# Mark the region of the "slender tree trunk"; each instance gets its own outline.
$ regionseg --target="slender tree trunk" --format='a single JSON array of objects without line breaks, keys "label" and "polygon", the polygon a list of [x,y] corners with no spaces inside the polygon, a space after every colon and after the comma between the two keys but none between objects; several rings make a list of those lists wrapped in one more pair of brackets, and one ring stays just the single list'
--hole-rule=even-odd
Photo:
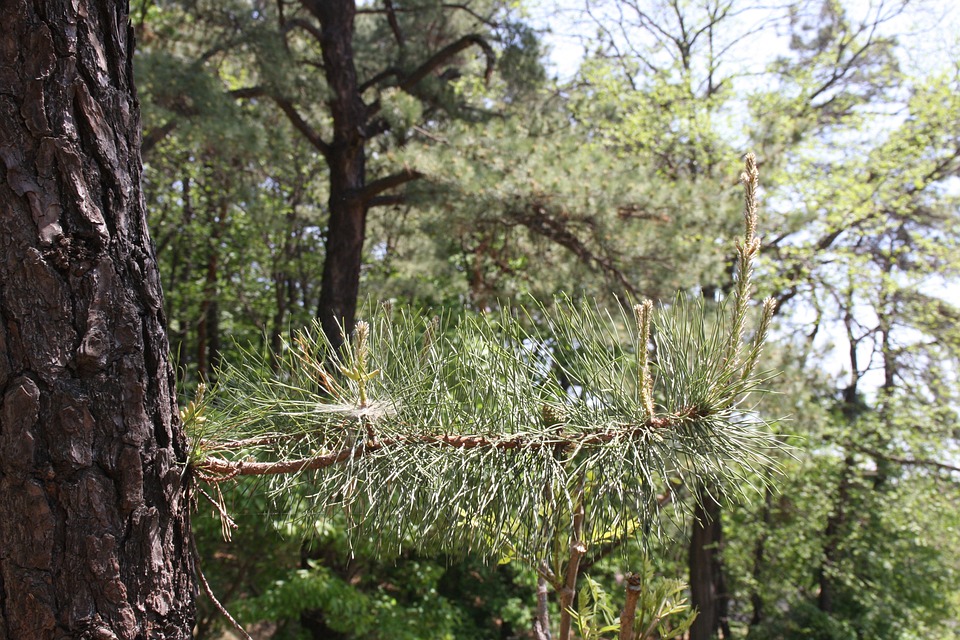
[{"label": "slender tree trunk", "polygon": [[634,628],[637,608],[642,589],[642,576],[630,573],[627,577],[626,595],[624,608],[621,613],[620,620],[619,640],[633,640],[635,636]]},{"label": "slender tree trunk", "polygon": [[280,365],[279,356],[282,352],[284,328],[286,318],[288,294],[288,280],[284,270],[275,270],[274,274],[275,300],[275,307],[271,322],[269,338],[269,350],[270,366],[272,370],[277,371]]},{"label": "slender tree trunk", "polygon": [[326,241],[326,250],[318,309],[318,314],[325,334],[334,346],[339,347],[343,343],[342,334],[352,331],[356,311],[361,269],[362,253],[366,229],[367,207],[362,196],[366,176],[364,131],[367,111],[359,90],[352,48],[356,7],[354,0],[314,0],[304,3],[321,23],[321,45],[326,77],[332,94],[329,102],[333,124],[333,138],[326,153],[330,174],[329,218]]},{"label": "slender tree trunk", "polygon": [[211,204],[209,223],[211,227],[204,286],[197,328],[197,377],[203,381],[210,381],[220,359],[219,320],[219,285],[220,247],[225,230],[228,211],[228,201],[221,197],[214,210]]},{"label": "slender tree trunk", "polygon": [[725,639],[730,637],[728,622],[728,598],[720,555],[723,540],[721,518],[721,506],[703,486],[699,487],[689,550],[689,562],[691,605],[697,609],[699,613],[690,631],[690,640],[710,640],[718,630]]},{"label": "slender tree trunk", "polygon": [[0,640],[83,638],[135,640],[148,638],[185,639],[191,636],[196,588],[189,542],[189,505],[180,483],[187,446],[178,422],[157,268],[146,228],[140,180],[140,120],[132,79],[133,31],[128,25],[126,4],[85,0],[8,0],[0,3],[0,250],[0,610]]},{"label": "slender tree trunk", "polygon": [[752,590],[750,597],[752,608],[752,616],[750,622],[751,627],[758,625],[764,620],[765,614],[764,609],[765,601],[759,590],[763,580],[764,568],[766,560],[765,554],[767,537],[771,525],[772,491],[769,485],[765,488],[764,501],[761,511],[761,520],[763,528],[758,536],[754,546],[752,575],[755,586]]},{"label": "slender tree trunk", "polygon": [[828,613],[833,612],[835,607],[836,589],[833,571],[840,558],[840,543],[843,530],[846,524],[846,508],[849,498],[850,478],[854,464],[853,454],[848,454],[845,458],[838,485],[836,499],[833,509],[828,518],[824,533],[823,559],[822,565],[818,572],[818,583],[819,587],[818,606],[821,611]]},{"label": "slender tree trunk", "polygon": [[[165,301],[165,312],[167,320],[167,334],[172,356],[178,369],[178,379],[183,380],[186,375],[186,360],[189,359],[183,351],[188,339],[188,327],[192,324],[182,300],[177,305],[169,296]],[[175,231],[167,233],[168,240],[157,245],[156,252],[159,256],[166,252],[170,255],[166,260],[170,270],[165,274],[161,273],[162,280],[170,290],[176,290],[181,284],[182,274],[190,272],[189,258],[184,265],[184,257],[181,251],[182,243],[170,241]],[[182,214],[179,224],[173,225],[175,229],[184,232],[188,229],[194,217],[192,179],[188,172],[184,172],[181,182]]]}]

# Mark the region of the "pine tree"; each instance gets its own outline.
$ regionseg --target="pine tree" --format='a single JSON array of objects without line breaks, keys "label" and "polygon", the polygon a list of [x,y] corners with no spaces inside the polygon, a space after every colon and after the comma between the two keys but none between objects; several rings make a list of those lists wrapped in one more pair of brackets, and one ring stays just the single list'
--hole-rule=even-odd
[{"label": "pine tree", "polygon": [[190,530],[190,504],[182,482],[187,443],[177,415],[157,267],[147,230],[140,180],[140,118],[132,76],[133,34],[129,28],[126,2],[7,2],[0,4],[0,51],[0,257],[0,639],[94,638],[131,640],[191,638],[196,588]]}]

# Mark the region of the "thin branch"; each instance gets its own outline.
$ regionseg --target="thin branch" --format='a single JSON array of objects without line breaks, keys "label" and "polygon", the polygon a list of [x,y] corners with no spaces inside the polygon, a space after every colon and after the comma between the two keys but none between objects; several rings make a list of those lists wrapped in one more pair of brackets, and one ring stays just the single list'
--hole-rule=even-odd
[{"label": "thin branch", "polygon": [[[162,125],[151,130],[143,136],[141,146],[141,153],[147,154],[168,135],[180,125],[180,118],[174,117],[169,120]],[[249,87],[226,92],[230,97],[238,99],[249,98],[265,95],[265,91],[260,87]],[[186,117],[197,115],[196,111],[195,113],[182,112],[178,115]]]},{"label": "thin branch", "polygon": [[394,194],[390,195],[384,195],[371,198],[366,202],[366,206],[370,208],[382,206],[392,206],[401,205],[406,203],[406,196],[403,194]]},{"label": "thin branch", "polygon": [[278,106],[284,113],[293,126],[325,157],[329,157],[330,149],[329,144],[324,141],[319,133],[310,126],[302,117],[291,102],[286,99],[271,94],[271,97]]},{"label": "thin branch", "polygon": [[551,640],[549,616],[549,586],[547,578],[542,574],[538,574],[537,587],[537,601],[536,616],[534,624],[534,634],[535,640]]},{"label": "thin branch", "polygon": [[253,86],[233,90],[228,93],[233,97],[239,99],[247,99],[259,97],[266,97],[271,99],[283,112],[294,127],[298,131],[326,158],[329,154],[329,144],[322,137],[299,113],[291,101],[270,91],[262,86]]},{"label": "thin branch", "polygon": [[266,89],[261,86],[252,86],[232,90],[228,92],[231,97],[238,99],[249,99],[259,97],[268,97],[269,95]]},{"label": "thin branch", "polygon": [[[396,86],[405,92],[410,93],[424,79],[445,62],[458,53],[472,46],[477,46],[481,48],[486,56],[485,81],[489,82],[494,69],[496,58],[495,52],[488,42],[481,36],[477,34],[469,34],[448,45],[436,53],[403,78],[402,71],[396,67],[388,67],[360,85],[359,89],[360,93],[381,83],[391,77],[397,77]],[[380,111],[382,104],[379,99],[368,105],[366,116],[369,120]]]},{"label": "thin branch", "polygon": [[858,445],[852,445],[854,449],[879,459],[910,466],[919,466],[930,467],[941,470],[953,472],[960,472],[960,466],[951,465],[931,459],[921,458],[909,458],[891,455],[872,449]]},{"label": "thin branch", "polygon": [[631,573],[626,578],[626,601],[620,617],[620,623],[619,640],[634,640],[634,625],[637,605],[639,600],[642,588],[642,576],[637,574]]},{"label": "thin branch", "polygon": [[384,4],[386,9],[388,22],[393,33],[398,46],[402,50],[405,46],[405,40],[400,28],[395,9],[392,0],[384,0]]},{"label": "thin branch", "polygon": [[559,626],[559,640],[569,640],[572,623],[572,608],[576,592],[576,587],[580,569],[580,562],[586,551],[586,545],[582,540],[585,515],[585,473],[581,473],[577,490],[575,509],[573,513],[569,559],[567,564],[564,584],[559,594],[560,617]]},{"label": "thin branch", "polygon": [[287,21],[284,25],[283,32],[287,32],[291,30],[295,27],[298,27],[309,33],[318,43],[322,41],[322,32],[317,26],[301,18],[296,18]]},{"label": "thin branch", "polygon": [[[360,85],[358,89],[359,94],[363,94],[368,89],[373,87],[385,80],[392,77],[399,78],[402,72],[398,67],[389,67],[378,73]],[[378,105],[374,111],[374,113],[379,109]]]},{"label": "thin branch", "polygon": [[221,603],[215,595],[204,574],[201,567],[201,559],[194,534],[191,532],[190,540],[197,576],[205,592],[219,613],[225,617],[244,640],[254,640]]},{"label": "thin branch", "polygon": [[143,136],[141,146],[141,153],[144,155],[148,154],[152,149],[178,126],[179,122],[178,118],[174,118],[169,120],[161,126],[152,129]]},{"label": "thin branch", "polygon": [[441,136],[436,135],[426,130],[419,126],[415,125],[412,128],[414,131],[435,142],[442,144],[449,144],[449,140]]},{"label": "thin branch", "polygon": [[652,418],[639,425],[623,424],[620,429],[594,433],[569,434],[559,433],[548,438],[540,437],[515,436],[508,438],[490,438],[478,435],[445,435],[413,434],[381,439],[375,442],[360,443],[323,455],[306,458],[273,462],[255,462],[243,460],[229,460],[218,457],[207,457],[195,464],[195,468],[206,473],[245,475],[278,475],[320,470],[387,449],[410,446],[435,446],[462,449],[487,448],[505,451],[548,449],[552,451],[568,451],[586,447],[603,445],[618,439],[632,439],[652,431],[679,425],[702,418],[695,409],[691,408],[674,416]]},{"label": "thin branch", "polygon": [[[622,286],[623,290],[636,297],[638,293],[635,286],[625,274],[614,263],[612,258],[595,252],[574,233],[570,230],[566,220],[557,217],[551,216],[546,208],[538,203],[530,204],[531,213],[523,211],[513,213],[510,219],[530,231],[550,240],[572,252],[584,263],[588,265],[594,265]],[[593,220],[583,217],[580,221],[593,227]]]}]

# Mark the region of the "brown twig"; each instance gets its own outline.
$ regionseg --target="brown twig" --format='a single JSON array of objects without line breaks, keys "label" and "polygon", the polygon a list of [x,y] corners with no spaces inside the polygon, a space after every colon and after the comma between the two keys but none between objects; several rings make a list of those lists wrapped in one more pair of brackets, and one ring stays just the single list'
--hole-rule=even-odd
[{"label": "brown twig", "polygon": [[194,464],[195,469],[209,474],[258,475],[276,475],[319,470],[386,449],[407,446],[436,446],[460,449],[491,448],[505,451],[516,450],[534,450],[548,448],[554,451],[568,451],[580,448],[605,444],[618,439],[629,439],[651,431],[671,427],[701,417],[695,409],[689,408],[673,416],[660,416],[652,418],[641,424],[626,424],[617,429],[596,433],[577,434],[563,433],[553,434],[549,437],[531,437],[517,436],[500,439],[477,435],[403,435],[358,444],[325,454],[308,458],[271,462],[259,462],[243,460],[228,460],[223,458],[209,456]]},{"label": "brown twig", "polygon": [[537,599],[536,618],[534,624],[534,632],[535,640],[551,640],[548,603],[549,601],[549,583],[547,577],[542,573],[538,571],[537,592]]},{"label": "brown twig", "polygon": [[585,514],[585,475],[581,474],[578,487],[572,522],[571,533],[570,556],[567,564],[564,584],[559,594],[560,615],[559,630],[559,640],[569,640],[572,623],[572,609],[579,572],[580,561],[586,551],[586,545],[582,539]]},{"label": "brown twig", "polygon": [[950,472],[960,472],[960,467],[931,459],[921,458],[910,458],[892,455],[855,444],[854,449],[878,459],[884,460],[907,466],[922,466]]},{"label": "brown twig", "polygon": [[620,623],[619,640],[634,640],[634,626],[636,610],[640,595],[642,586],[642,576],[632,573],[627,575],[626,580],[627,584],[626,589],[626,601],[620,617]]},{"label": "brown twig", "polygon": [[191,535],[192,547],[197,576],[206,594],[210,599],[214,606],[230,623],[240,634],[244,640],[254,640],[220,602],[214,594],[201,568],[199,551],[197,547],[195,537]]}]

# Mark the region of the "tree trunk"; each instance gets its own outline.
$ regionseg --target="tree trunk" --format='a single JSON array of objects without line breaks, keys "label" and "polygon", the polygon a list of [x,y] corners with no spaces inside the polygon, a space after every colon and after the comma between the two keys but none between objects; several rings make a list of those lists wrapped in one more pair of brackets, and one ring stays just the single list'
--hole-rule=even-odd
[{"label": "tree trunk", "polygon": [[762,528],[754,544],[752,574],[754,585],[751,591],[750,598],[752,609],[752,616],[749,624],[751,628],[760,624],[764,621],[765,617],[764,609],[765,605],[764,597],[760,591],[760,586],[763,582],[766,559],[766,543],[771,527],[772,491],[768,484],[764,491],[764,501],[761,511]]},{"label": "tree trunk", "polygon": [[180,483],[187,445],[178,421],[157,268],[146,228],[140,178],[140,118],[132,80],[132,36],[125,3],[53,0],[0,2],[0,245],[0,586],[0,639],[22,640],[70,638],[123,639],[190,638],[196,588],[189,542],[189,505]]},{"label": "tree trunk", "polygon": [[208,220],[210,227],[210,237],[208,243],[208,251],[203,294],[197,326],[197,376],[200,381],[209,383],[214,381],[215,372],[220,363],[219,301],[219,274],[221,246],[229,208],[227,198],[221,197],[215,206],[209,202]]},{"label": "tree trunk", "polygon": [[849,498],[850,483],[854,465],[854,457],[848,453],[845,457],[837,489],[836,500],[832,510],[828,517],[824,533],[823,554],[822,563],[817,576],[819,589],[818,600],[818,608],[825,613],[832,613],[835,607],[836,589],[834,570],[840,559],[840,543],[846,523],[846,509]]},{"label": "tree trunk", "polygon": [[352,47],[356,7],[354,0],[316,0],[304,3],[321,23],[321,45],[326,76],[331,93],[329,105],[333,122],[333,138],[325,154],[330,171],[329,219],[318,313],[325,334],[337,349],[343,343],[342,334],[352,331],[357,305],[368,204],[363,199],[362,192],[365,185],[365,141],[363,132],[366,124],[366,107],[359,91]]},{"label": "tree trunk", "polygon": [[728,600],[720,555],[722,543],[721,506],[713,496],[701,486],[698,491],[689,551],[689,574],[691,597],[691,605],[700,612],[690,630],[690,640],[709,640],[719,630],[724,639],[730,638],[728,619]]}]

